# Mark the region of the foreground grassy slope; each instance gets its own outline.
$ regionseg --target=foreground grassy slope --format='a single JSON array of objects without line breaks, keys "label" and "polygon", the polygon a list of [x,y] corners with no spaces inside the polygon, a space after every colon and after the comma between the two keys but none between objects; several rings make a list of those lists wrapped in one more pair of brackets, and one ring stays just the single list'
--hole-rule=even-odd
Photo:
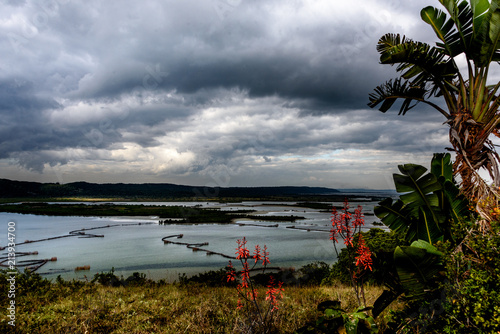
[{"label": "foreground grassy slope", "polygon": [[[172,333],[236,333],[241,332],[245,314],[241,311],[236,310],[237,296],[235,289],[228,287],[206,287],[194,284],[182,285],[174,284],[133,287],[107,287],[96,284],[87,283],[77,286],[70,284],[50,284],[34,292],[29,292],[18,295],[16,300],[17,314],[15,329],[8,325],[4,307],[0,308],[0,332],[5,333]],[[340,299],[347,310],[353,310],[356,303],[350,287],[341,285],[324,287],[286,287],[276,325],[280,333],[290,333],[316,317],[316,305],[325,300]],[[371,287],[367,289],[370,304],[380,294],[381,288]],[[265,294],[265,290],[261,288],[260,295]]]}]

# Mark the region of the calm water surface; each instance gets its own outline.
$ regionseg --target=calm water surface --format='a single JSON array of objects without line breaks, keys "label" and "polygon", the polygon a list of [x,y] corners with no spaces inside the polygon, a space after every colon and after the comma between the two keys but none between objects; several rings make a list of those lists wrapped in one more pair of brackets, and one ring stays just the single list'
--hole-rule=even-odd
[{"label": "calm water surface", "polygon": [[[113,267],[117,276],[129,277],[133,272],[141,272],[153,279],[177,280],[179,274],[186,273],[188,276],[209,270],[217,270],[227,265],[228,259],[215,255],[208,256],[205,252],[196,252],[182,245],[164,244],[161,239],[167,235],[184,234],[183,238],[169,240],[190,243],[209,242],[205,249],[234,256],[238,238],[246,237],[251,251],[256,244],[268,246],[272,266],[299,268],[304,265],[316,261],[323,261],[330,264],[336,261],[334,249],[329,237],[330,221],[330,213],[307,208],[287,207],[278,202],[244,202],[236,204],[226,204],[201,202],[197,203],[149,202],[127,204],[162,205],[200,205],[204,207],[219,207],[224,210],[252,209],[263,215],[290,215],[306,217],[302,220],[293,222],[280,222],[277,228],[253,226],[206,224],[192,225],[182,224],[158,225],[158,217],[61,217],[0,213],[0,246],[7,245],[7,225],[9,221],[16,221],[16,243],[64,235],[73,230],[119,224],[148,223],[139,225],[119,226],[90,231],[86,233],[101,234],[104,238],[88,238],[70,237],[20,245],[16,247],[16,252],[29,252],[38,251],[38,255],[22,256],[17,257],[17,261],[57,257],[57,262],[48,262],[37,271],[51,280],[59,275],[66,279],[92,279],[95,273],[110,271]],[[365,214],[365,228],[371,228],[377,219],[372,215],[375,202],[362,202],[363,210]],[[240,220],[235,223],[247,224],[274,225],[274,222]],[[89,265],[91,269],[87,271],[74,271],[76,267]],[[311,230],[289,229],[290,225]],[[336,207],[341,208],[341,203],[333,203]],[[350,207],[354,207],[358,203],[352,202]]]}]

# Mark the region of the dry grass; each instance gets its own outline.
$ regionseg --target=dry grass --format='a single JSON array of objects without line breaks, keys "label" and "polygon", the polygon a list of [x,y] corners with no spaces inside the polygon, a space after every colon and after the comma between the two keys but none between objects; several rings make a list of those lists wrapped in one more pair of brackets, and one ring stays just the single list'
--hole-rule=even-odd
[{"label": "dry grass", "polygon": [[[236,309],[238,297],[234,288],[213,288],[196,285],[181,286],[175,285],[114,288],[88,284],[74,292],[62,289],[59,297],[52,297],[50,302],[44,301],[43,296],[19,296],[15,333],[128,333],[236,333],[244,331],[245,316],[244,312]],[[316,307],[321,301],[339,299],[346,310],[354,310],[357,306],[351,287],[339,285],[326,287],[287,287],[274,324],[280,333],[292,333],[307,322],[317,317]],[[369,287],[366,292],[368,304],[372,303],[381,292],[381,288]],[[6,318],[3,313],[0,325],[0,332],[5,332],[10,327],[6,323]],[[265,290],[261,290],[260,295],[265,295]]]}]

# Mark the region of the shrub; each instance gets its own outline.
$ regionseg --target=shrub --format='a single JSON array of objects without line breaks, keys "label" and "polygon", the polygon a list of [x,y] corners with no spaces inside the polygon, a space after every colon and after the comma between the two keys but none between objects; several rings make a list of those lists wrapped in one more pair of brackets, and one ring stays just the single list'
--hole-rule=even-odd
[{"label": "shrub", "polygon": [[[367,246],[371,250],[373,260],[372,271],[367,272],[365,278],[365,282],[381,285],[389,281],[397,279],[394,275],[395,271],[393,256],[394,251],[397,246],[408,244],[400,234],[394,231],[387,232],[378,228],[373,228],[366,232],[359,232],[362,234]],[[348,269],[349,258],[347,249],[343,248],[340,253],[336,263],[333,264],[327,277],[322,282],[322,284],[333,284],[338,281],[344,284],[350,284],[350,275]],[[357,247],[357,237],[355,235],[353,241],[354,247]]]},{"label": "shrub", "polygon": [[491,223],[491,231],[484,233],[475,229],[470,232],[461,247],[462,252],[452,253],[447,258],[447,275],[448,281],[445,287],[447,289],[448,301],[445,308],[447,313],[446,324],[443,331],[447,333],[491,333],[500,331],[500,224],[497,220]]}]

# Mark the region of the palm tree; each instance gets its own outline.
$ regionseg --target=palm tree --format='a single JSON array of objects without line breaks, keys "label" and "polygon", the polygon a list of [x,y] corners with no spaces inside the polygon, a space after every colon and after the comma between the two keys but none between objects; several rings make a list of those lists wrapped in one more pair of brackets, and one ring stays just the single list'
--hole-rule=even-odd
[{"label": "palm tree", "polygon": [[[431,6],[422,9],[421,18],[431,26],[440,41],[434,46],[411,40],[398,34],[387,34],[381,37],[377,46],[382,64],[398,65],[396,69],[401,73],[400,77],[377,87],[370,97],[369,106],[373,108],[381,103],[379,110],[386,113],[399,98],[403,100],[398,114],[404,115],[421,101],[443,114],[449,127],[449,136],[452,149],[456,154],[453,173],[460,176],[461,190],[466,196],[477,204],[478,211],[485,220],[491,221],[492,217],[490,213],[494,207],[498,207],[500,179],[499,160],[491,135],[500,136],[500,97],[497,93],[500,87],[500,82],[490,86],[488,79],[490,65],[500,61],[500,0],[470,0],[470,4],[464,0],[439,0],[448,14]],[[482,169],[487,170],[493,181],[490,185],[477,173]],[[466,69],[460,70],[458,61],[460,54],[466,65]],[[439,98],[445,101],[439,104]]]}]

